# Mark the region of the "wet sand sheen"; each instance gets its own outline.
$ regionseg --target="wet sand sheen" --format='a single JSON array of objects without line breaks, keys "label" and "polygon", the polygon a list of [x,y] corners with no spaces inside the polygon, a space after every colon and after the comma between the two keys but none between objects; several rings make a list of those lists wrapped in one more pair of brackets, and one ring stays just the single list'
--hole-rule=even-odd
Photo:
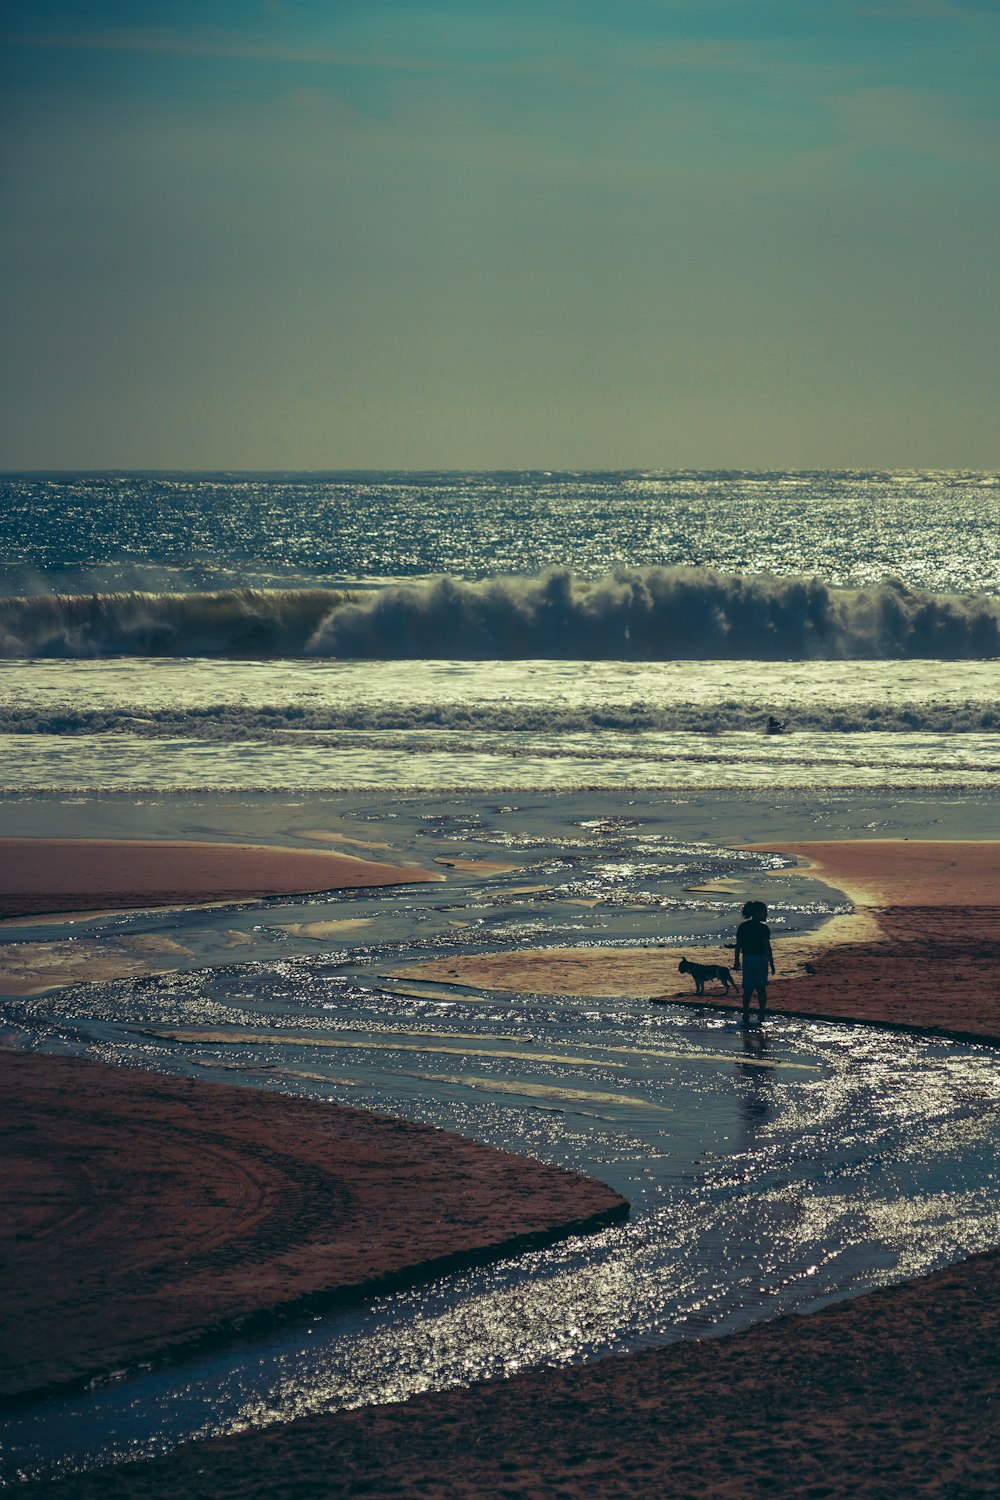
[{"label": "wet sand sheen", "polygon": [[[354,1039],[322,1037],[314,1034],[298,1035],[285,1030],[268,1031],[150,1027],[141,1029],[147,1035],[190,1044],[257,1045],[271,1043],[281,1046],[432,1053],[454,1053],[460,1056],[601,1068],[625,1068],[629,1064],[614,1060],[609,1054],[622,1054],[629,1059],[682,1060],[706,1066],[732,1066],[732,1054],[657,1049],[642,1047],[617,1048],[591,1043],[586,1050],[601,1056],[590,1056],[564,1051],[557,1052],[509,1050],[497,1045],[486,1049],[471,1048],[464,1044],[471,1040],[521,1042],[521,1038],[489,1034],[431,1031],[391,1033],[374,1039],[367,1033]],[[740,1067],[771,1071],[820,1072],[818,1065],[769,1058],[740,1057]],[[463,1040],[462,1047],[441,1046],[439,1041],[451,1037]],[[395,1040],[400,1036],[423,1038],[418,1042]]]},{"label": "wet sand sheen", "polygon": [[[50,920],[53,914],[105,916],[126,910],[225,905],[277,896],[439,881],[443,875],[414,866],[380,863],[348,854],[257,845],[167,841],[29,838],[0,838],[0,921]],[[0,944],[0,994],[27,997],[70,984],[104,982],[160,973],[191,953],[186,948],[154,934]],[[287,925],[286,931],[321,941],[364,925],[360,920],[330,921]],[[249,940],[236,933],[229,944],[238,947]]]},{"label": "wet sand sheen", "polygon": [[[821,878],[852,897],[857,911],[833,918],[817,933],[774,939],[777,978],[768,987],[773,1011],[832,1019],[858,1019],[986,1039],[1000,1037],[1000,989],[994,979],[1000,957],[1000,843],[989,841],[848,840],[836,842],[784,843],[752,846],[794,855]],[[709,990],[700,1001],[690,987],[680,988],[677,949],[573,947],[503,952],[438,959],[393,971],[389,977],[416,984],[423,981],[543,994],[659,998],[715,1009],[738,1009],[739,997]],[[729,950],[689,947],[684,952],[699,962],[724,963]],[[803,973],[803,961],[810,961],[817,973]]]},{"label": "wet sand sheen", "polygon": [[[762,1493],[988,1495],[1000,1482],[993,1423],[1000,1383],[994,1354],[1000,1330],[1000,1254],[992,1252],[914,1282],[803,1317],[787,1317],[728,1339],[688,1344],[573,1369],[535,1372],[497,1384],[415,1398],[406,1404],[304,1419],[283,1429],[191,1445],[159,1461],[65,1481],[66,1495],[269,1495],[289,1483],[330,1495],[367,1492],[407,1496],[431,1489],[443,1496],[616,1494],[660,1498],[666,1493],[707,1493],[733,1499]],[[824,878],[866,897],[882,938],[876,943],[836,942],[822,949],[818,975],[780,981],[771,992],[775,1005],[808,1013],[842,1004],[844,1016],[974,1031],[984,1037],[1000,1037],[1000,1008],[989,978],[1000,958],[998,845],[926,845],[877,843],[781,846],[822,863]],[[447,959],[452,982],[546,990],[520,981],[535,954],[493,955],[487,980]],[[609,950],[569,950],[575,984],[589,975],[592,987],[549,992],[607,994]],[[665,955],[647,948],[626,956],[635,973],[662,982]],[[931,919],[941,961],[922,988],[914,971],[927,962],[927,924]],[[970,886],[941,884],[941,872],[960,869],[965,849],[977,874]],[[404,970],[406,978],[437,978],[434,964]]]}]

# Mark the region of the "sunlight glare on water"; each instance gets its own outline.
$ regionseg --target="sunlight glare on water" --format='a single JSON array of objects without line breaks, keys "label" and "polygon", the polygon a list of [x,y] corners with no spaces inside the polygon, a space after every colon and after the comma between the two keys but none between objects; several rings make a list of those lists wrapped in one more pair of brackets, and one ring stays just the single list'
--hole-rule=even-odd
[{"label": "sunlight glare on water", "polygon": [[[1000,1241],[1000,1189],[993,1148],[1000,1111],[1000,1069],[991,1051],[782,1018],[749,1035],[713,1011],[693,1015],[679,1007],[454,991],[439,1002],[410,995],[402,982],[371,983],[377,953],[344,975],[322,960],[240,965],[169,980],[103,986],[27,1004],[21,1014],[47,1015],[52,1036],[110,1060],[266,1085],[309,1097],[358,1104],[475,1137],[607,1180],[634,1205],[629,1223],[381,1299],[368,1309],[311,1319],[302,1325],[18,1415],[6,1425],[4,1469],[40,1474],[157,1451],[187,1438],[407,1396],[422,1391],[734,1329],[760,1319],[918,1274]],[[442,1055],[463,1059],[461,1070],[441,1070]]]}]

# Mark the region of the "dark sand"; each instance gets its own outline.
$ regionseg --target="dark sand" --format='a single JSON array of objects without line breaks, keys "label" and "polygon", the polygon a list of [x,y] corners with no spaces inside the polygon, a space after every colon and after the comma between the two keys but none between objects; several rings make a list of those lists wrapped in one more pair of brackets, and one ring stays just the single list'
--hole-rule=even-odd
[{"label": "dark sand", "polygon": [[[919,1495],[961,1500],[1000,1495],[1000,1252],[991,1252],[913,1282],[804,1316],[790,1316],[728,1338],[691,1343],[561,1371],[539,1371],[470,1389],[417,1397],[404,1404],[311,1418],[265,1432],[191,1445],[159,1460],[25,1490],[71,1496],[303,1497],[307,1496],[536,1497],[588,1500],[592,1497],[721,1497],[802,1496],[812,1500]],[[921,846],[931,861],[917,866],[914,845],[823,845],[824,875],[870,905],[866,914],[828,924],[851,936],[869,924],[873,937],[836,946],[835,937],[812,951],[819,973],[776,983],[771,999],[782,1008],[1000,1036],[996,983],[1000,894],[995,846]],[[607,949],[570,961],[577,992],[610,993]],[[653,984],[630,993],[661,994],[677,971],[660,953],[637,949],[629,982],[644,964]],[[941,860],[961,870],[968,849],[976,872],[974,890],[942,899]],[[461,981],[496,985],[505,959],[522,986],[523,955],[498,955],[487,979],[463,961]],[[838,874],[836,850],[852,863]]]},{"label": "dark sand", "polygon": [[446,1133],[365,1112],[241,1088],[169,1078],[77,1059],[2,1051],[0,1055],[0,1184],[5,1210],[0,1228],[4,1296],[0,1302],[0,1400],[126,1366],[197,1343],[270,1312],[368,1299],[381,1290],[620,1216],[624,1200],[600,1183]]},{"label": "dark sand", "polygon": [[816,1013],[836,1018],[857,1018],[984,1039],[1000,1038],[1000,864],[1000,843],[881,841],[794,843],[781,846],[830,883],[847,893],[860,911],[874,919],[880,937],[874,942],[828,943],[811,958],[816,974],[783,978],[773,989],[774,1005],[796,1013]]}]

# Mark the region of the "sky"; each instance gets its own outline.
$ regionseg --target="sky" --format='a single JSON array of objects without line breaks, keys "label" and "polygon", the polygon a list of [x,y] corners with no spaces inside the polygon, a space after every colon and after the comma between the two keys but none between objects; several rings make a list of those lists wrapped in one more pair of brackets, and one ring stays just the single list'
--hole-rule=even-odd
[{"label": "sky", "polygon": [[0,15],[0,285],[0,467],[5,469],[1000,468],[1000,7],[995,0],[245,0],[6,0]]}]

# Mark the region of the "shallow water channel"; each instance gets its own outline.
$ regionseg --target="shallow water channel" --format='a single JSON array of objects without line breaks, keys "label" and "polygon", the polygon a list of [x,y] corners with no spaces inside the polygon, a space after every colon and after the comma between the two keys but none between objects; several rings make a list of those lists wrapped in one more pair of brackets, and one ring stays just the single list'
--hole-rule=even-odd
[{"label": "shallow water channel", "polygon": [[[505,993],[390,976],[419,957],[556,943],[665,944],[664,973],[679,988],[676,959],[687,945],[724,943],[747,881],[772,904],[772,930],[800,934],[841,906],[835,893],[768,856],[691,843],[627,821],[588,820],[571,806],[565,838],[494,834],[482,818],[448,822],[450,844],[475,859],[516,851],[520,867],[491,878],[198,912],[121,914],[95,923],[24,931],[24,940],[114,941],[137,935],[178,944],[177,971],[145,979],[72,988],[2,1006],[6,1038],[22,1045],[366,1107],[445,1128],[605,1180],[633,1205],[628,1223],[380,1299],[369,1306],[282,1327],[164,1368],[141,1370],[9,1415],[0,1426],[0,1484],[130,1459],[199,1437],[319,1412],[403,1399],[414,1393],[732,1330],[920,1274],[1000,1242],[1000,1053],[861,1027],[771,1017],[762,1031],[741,1032],[731,1012],[638,1001]],[[728,890],[712,895],[704,885],[722,876]]]},{"label": "shallow water channel", "polygon": [[316,1319],[167,1368],[144,1371],[17,1413],[3,1424],[1,1476],[7,1482],[159,1452],[183,1440],[326,1410],[403,1399],[414,1392],[731,1330],[911,1276],[1000,1242],[1000,1179],[996,1167],[1000,1061],[993,1050],[918,1040],[868,1029],[774,1018],[761,1032],[744,1033],[724,1013],[645,1004],[438,990],[297,958],[284,964],[253,964],[64,995],[45,1044],[68,1044],[74,1031],[92,1055],[273,1087],[322,1099],[356,1103],[452,1129],[599,1177],[631,1200],[632,1219],[606,1231],[380,1299],[368,1308]]}]

